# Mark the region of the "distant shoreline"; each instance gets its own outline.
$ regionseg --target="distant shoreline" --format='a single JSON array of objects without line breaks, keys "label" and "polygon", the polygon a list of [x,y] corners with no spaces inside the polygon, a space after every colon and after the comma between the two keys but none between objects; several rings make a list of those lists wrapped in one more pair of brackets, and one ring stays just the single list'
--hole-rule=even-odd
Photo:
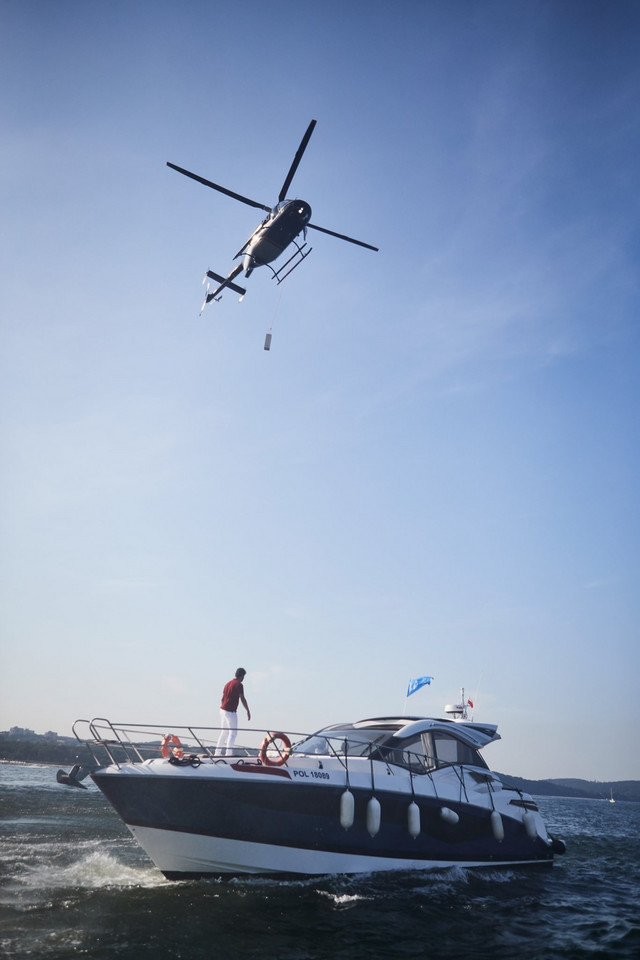
[{"label": "distant shoreline", "polygon": [[[62,767],[74,764],[78,760],[89,759],[89,755],[83,743],[72,737],[59,737],[55,734],[39,735],[28,732],[28,737],[21,737],[10,731],[0,733],[0,763],[33,764]],[[627,801],[640,802],[640,780],[629,780],[612,782],[590,781],[573,778],[557,778],[546,780],[531,780],[515,777],[495,771],[505,785],[538,797],[551,798],[609,800],[612,792],[616,801]]]},{"label": "distant shoreline", "polygon": [[[603,803],[611,801],[609,795],[598,796],[583,794],[578,795],[577,791],[571,794],[563,793],[555,793],[551,794],[538,792],[532,787],[524,791],[539,799],[589,800],[594,802]],[[61,762],[55,762],[39,760],[26,760],[8,759],[0,757],[0,765],[11,766],[42,766],[56,768],[61,767]],[[629,802],[640,802],[640,781],[620,781],[620,783],[627,785],[637,786],[639,796],[631,798],[627,796],[613,799],[622,803]],[[505,785],[509,785],[507,781],[511,779],[506,775],[499,774]],[[583,781],[599,787],[601,783],[597,781]],[[537,781],[529,781],[534,786]],[[545,783],[545,781],[539,781],[539,783]],[[613,782],[614,790],[616,782]],[[68,761],[67,765],[72,762]]]},{"label": "distant shoreline", "polygon": [[0,765],[25,766],[30,766],[34,765],[41,766],[46,766],[54,768],[60,767],[61,763],[57,762],[37,760],[26,760],[8,759],[0,757]]}]

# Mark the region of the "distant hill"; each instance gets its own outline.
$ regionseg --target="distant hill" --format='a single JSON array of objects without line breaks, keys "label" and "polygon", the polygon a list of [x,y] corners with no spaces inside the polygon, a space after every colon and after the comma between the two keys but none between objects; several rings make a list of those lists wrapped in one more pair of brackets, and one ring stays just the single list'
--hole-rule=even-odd
[{"label": "distant hill", "polygon": [[[52,731],[39,735],[30,730],[13,726],[9,731],[0,731],[0,760],[65,765],[73,764],[79,756],[82,761],[88,756],[83,744],[74,737],[63,737]],[[506,786],[511,786],[533,795],[598,799],[609,799],[611,790],[617,801],[640,801],[640,781],[596,782],[577,779],[528,780],[499,773],[498,775]]]},{"label": "distant hill", "polygon": [[[96,762],[91,762],[89,753],[83,742],[73,737],[60,736],[52,731],[40,735],[24,728],[14,727],[7,731],[0,731],[0,761],[6,761],[63,765],[75,763],[78,759],[86,765],[93,768],[97,766]],[[160,741],[147,744],[143,754],[150,757],[159,756]]]},{"label": "distant hill", "polygon": [[529,780],[498,773],[498,775],[506,786],[511,786],[536,796],[565,797],[608,800],[612,791],[615,800],[640,801],[640,781],[620,781],[614,782],[588,781],[574,778],[542,780]]}]

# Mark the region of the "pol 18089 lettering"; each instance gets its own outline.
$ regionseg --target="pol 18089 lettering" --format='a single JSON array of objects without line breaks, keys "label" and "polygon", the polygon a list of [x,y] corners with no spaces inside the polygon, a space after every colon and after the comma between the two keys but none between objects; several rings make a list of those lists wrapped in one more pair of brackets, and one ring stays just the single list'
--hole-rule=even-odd
[{"label": "pol 18089 lettering", "polygon": [[323,771],[294,769],[292,771],[294,778],[307,778],[327,780],[331,780],[330,774]]}]

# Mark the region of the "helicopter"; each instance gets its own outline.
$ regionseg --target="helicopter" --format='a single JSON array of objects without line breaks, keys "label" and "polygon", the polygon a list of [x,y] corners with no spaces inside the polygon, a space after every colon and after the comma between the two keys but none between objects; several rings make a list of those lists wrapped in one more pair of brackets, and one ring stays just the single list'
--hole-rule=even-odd
[{"label": "helicopter", "polygon": [[[307,250],[306,233],[309,228],[377,252],[377,247],[310,222],[312,209],[305,200],[285,198],[316,125],[316,120],[312,120],[303,137],[281,188],[276,205],[272,207],[246,197],[167,161],[167,166],[192,179],[245,204],[266,211],[267,215],[233,259],[243,258],[225,278],[211,270],[207,271],[203,280],[216,281],[218,287],[210,293],[210,283],[207,283],[206,293],[201,312],[211,300],[219,301],[223,291],[228,288],[244,297],[246,289],[234,282],[242,271],[247,279],[258,266],[268,266],[279,285],[311,252],[311,246]],[[279,257],[291,243],[297,249],[277,271],[270,264]],[[300,244],[297,239],[302,232],[305,240]]]}]

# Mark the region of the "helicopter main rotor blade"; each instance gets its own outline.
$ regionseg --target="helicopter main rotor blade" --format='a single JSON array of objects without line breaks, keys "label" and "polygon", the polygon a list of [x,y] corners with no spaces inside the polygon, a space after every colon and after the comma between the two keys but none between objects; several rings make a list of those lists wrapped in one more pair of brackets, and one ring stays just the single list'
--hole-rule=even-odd
[{"label": "helicopter main rotor blade", "polygon": [[316,120],[312,120],[303,137],[282,187],[278,198],[279,202],[284,200],[292,181],[307,146],[316,124]]},{"label": "helicopter main rotor blade", "polygon": [[366,248],[378,252],[379,248],[345,235],[340,234],[331,230],[324,228],[312,223],[307,223],[307,227],[330,235],[343,240]]},{"label": "helicopter main rotor blade", "polygon": [[221,186],[216,184],[211,181],[173,164],[167,161],[167,166],[186,176],[191,178],[228,196],[255,208],[261,209],[270,212],[272,208],[250,199]]}]

